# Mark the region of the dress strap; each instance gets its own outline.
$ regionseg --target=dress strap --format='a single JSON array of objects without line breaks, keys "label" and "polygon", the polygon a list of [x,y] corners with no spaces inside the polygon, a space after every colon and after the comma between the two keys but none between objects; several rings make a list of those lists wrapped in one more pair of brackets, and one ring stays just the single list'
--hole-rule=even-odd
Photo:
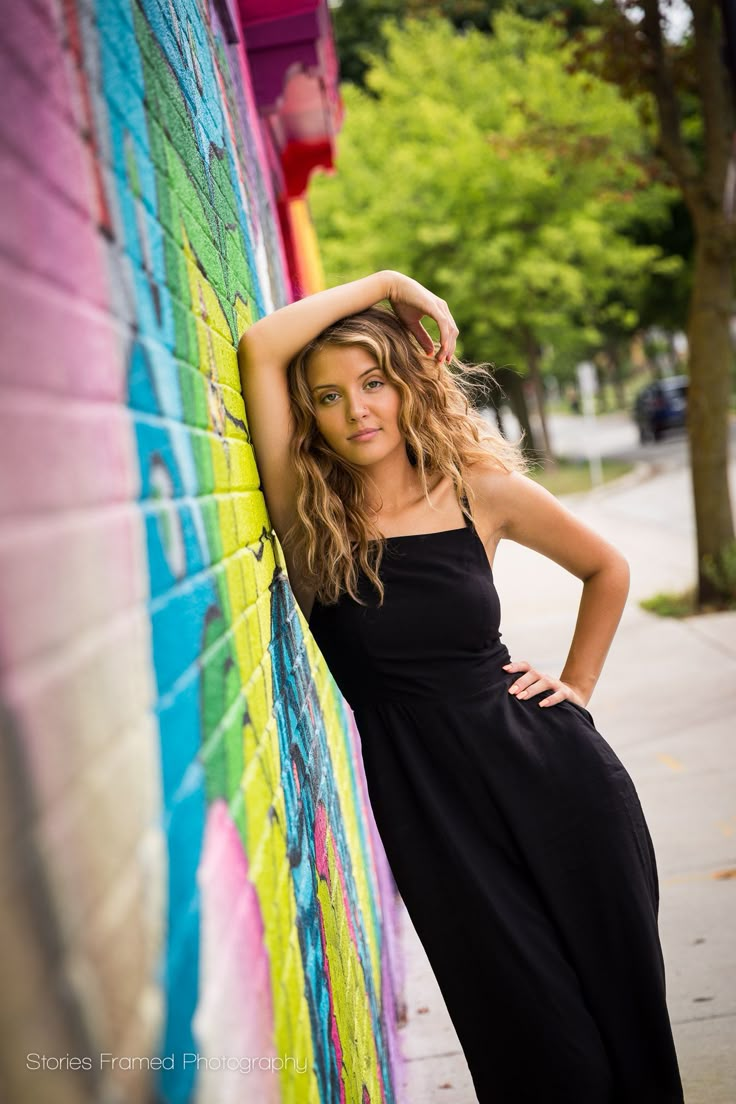
[{"label": "dress strap", "polygon": [[470,509],[467,497],[463,492],[460,499],[461,504],[467,509],[469,515],[470,515],[468,519],[466,519],[466,526],[475,531],[475,526]]}]

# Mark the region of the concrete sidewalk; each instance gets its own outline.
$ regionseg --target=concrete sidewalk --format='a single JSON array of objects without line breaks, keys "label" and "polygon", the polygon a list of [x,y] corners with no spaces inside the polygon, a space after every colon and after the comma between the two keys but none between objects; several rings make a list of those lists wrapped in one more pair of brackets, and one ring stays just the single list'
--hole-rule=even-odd
[{"label": "concrete sidewalk", "polygon": [[[733,934],[736,911],[736,769],[733,749],[736,711],[736,612],[673,621],[642,612],[638,599],[666,589],[684,589],[693,579],[694,543],[688,472],[682,468],[641,482],[633,478],[566,502],[573,511],[623,551],[632,568],[631,596],[599,685],[590,705],[597,726],[622,760],[636,783],[656,848],[661,884],[660,927],[667,967],[668,997],[688,1104],[733,1104],[736,1100],[736,939]],[[502,601],[504,638],[513,657],[527,659],[543,670],[561,670],[574,625],[580,584],[552,563],[517,545],[501,544],[493,573]],[[405,915],[403,928],[406,963],[408,1022],[401,1035],[406,1062],[405,1104],[472,1104],[476,1100],[465,1061],[422,948]]]}]

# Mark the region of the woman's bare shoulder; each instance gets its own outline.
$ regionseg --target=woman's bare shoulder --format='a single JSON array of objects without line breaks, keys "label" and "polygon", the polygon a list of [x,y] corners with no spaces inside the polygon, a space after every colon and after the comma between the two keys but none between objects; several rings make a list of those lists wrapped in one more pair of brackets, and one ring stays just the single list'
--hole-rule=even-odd
[{"label": "woman's bare shoulder", "polygon": [[521,473],[510,470],[492,456],[488,456],[481,460],[473,461],[464,470],[464,475],[473,488],[477,487],[480,493],[489,485],[496,487],[503,485],[508,485],[508,481]]},{"label": "woman's bare shoulder", "polygon": [[506,538],[538,552],[562,566],[580,579],[586,579],[612,559],[621,560],[621,555],[600,535],[586,525],[552,494],[532,478],[518,471],[499,471],[485,467],[468,481],[476,492],[478,517],[488,519],[497,540]]},{"label": "woman's bare shoulder", "polygon": [[510,509],[520,493],[524,493],[527,484],[531,481],[523,473],[507,469],[492,458],[488,458],[474,463],[466,468],[464,474],[465,481],[472,493],[477,525],[482,525],[487,533],[496,533],[501,534],[508,520]]}]

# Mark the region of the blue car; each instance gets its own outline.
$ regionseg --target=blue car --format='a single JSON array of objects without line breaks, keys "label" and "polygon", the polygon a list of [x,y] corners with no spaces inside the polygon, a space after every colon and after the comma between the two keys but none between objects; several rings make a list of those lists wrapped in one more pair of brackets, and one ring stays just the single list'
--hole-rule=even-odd
[{"label": "blue car", "polygon": [[685,427],[687,412],[688,376],[681,375],[661,379],[648,385],[640,391],[636,398],[633,411],[641,442],[659,441],[667,430]]}]

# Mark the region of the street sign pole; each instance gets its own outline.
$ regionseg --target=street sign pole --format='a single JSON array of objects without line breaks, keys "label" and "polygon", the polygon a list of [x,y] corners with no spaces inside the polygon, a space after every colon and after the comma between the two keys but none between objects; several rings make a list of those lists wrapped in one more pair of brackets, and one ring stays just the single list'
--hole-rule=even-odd
[{"label": "street sign pole", "polygon": [[589,362],[582,362],[577,367],[577,375],[582,404],[586,450],[592,486],[597,487],[603,483],[602,465],[598,437],[595,404],[595,397],[598,387],[597,375],[594,365]]}]

